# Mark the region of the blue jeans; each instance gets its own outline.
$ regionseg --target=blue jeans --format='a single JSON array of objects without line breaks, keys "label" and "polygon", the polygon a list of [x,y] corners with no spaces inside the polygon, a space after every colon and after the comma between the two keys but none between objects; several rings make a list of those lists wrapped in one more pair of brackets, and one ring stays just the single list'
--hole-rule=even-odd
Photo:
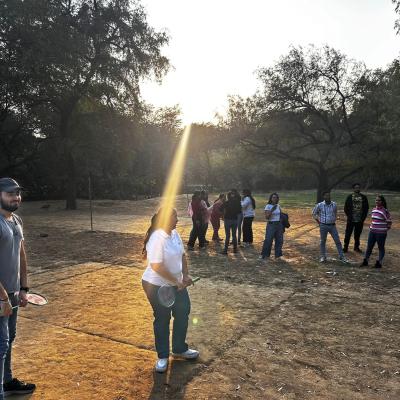
[{"label": "blue jeans", "polygon": [[367,249],[365,255],[365,259],[367,259],[368,260],[376,243],[378,244],[379,254],[379,259],[378,259],[380,263],[382,262],[385,254],[385,243],[387,235],[386,233],[381,233],[371,232],[370,230],[368,238]]},{"label": "blue jeans", "polygon": [[[0,387],[0,400],[4,400],[3,389],[3,382],[9,382],[13,379],[12,375],[11,366],[11,361],[12,345],[16,335],[16,331],[18,308],[15,308],[12,315],[7,317],[4,316],[0,317]],[[9,296],[12,306],[16,306],[18,303],[18,296],[13,294],[9,294]]]},{"label": "blue jeans", "polygon": [[243,213],[239,213],[237,219],[237,233],[238,231],[237,239],[239,243],[241,242],[242,230],[243,217]]},{"label": "blue jeans", "polygon": [[275,257],[282,257],[283,237],[283,227],[280,221],[274,222],[268,222],[266,228],[265,238],[262,249],[261,254],[262,257],[270,257],[272,246],[273,241],[275,240],[275,245],[274,249],[275,253]]},{"label": "blue jeans", "polygon": [[225,237],[225,250],[227,250],[229,245],[231,230],[232,232],[232,240],[234,248],[235,250],[237,247],[237,226],[238,228],[237,222],[237,218],[236,220],[224,219]]},{"label": "blue jeans", "polygon": [[326,243],[327,235],[329,232],[334,241],[336,245],[339,256],[339,257],[343,257],[344,256],[341,242],[338,234],[337,229],[335,224],[329,225],[320,223],[320,253],[321,257],[326,257]]},{"label": "blue jeans", "polygon": [[174,319],[173,323],[172,350],[175,353],[182,353],[188,350],[188,346],[186,342],[186,337],[188,326],[188,321],[191,307],[189,295],[186,289],[180,290],[176,290],[176,297],[174,305],[169,308],[160,304],[158,300],[157,293],[159,286],[154,285],[146,281],[142,281],[142,285],[148,299],[153,309],[154,321],[153,325],[154,329],[155,343],[156,350],[159,358],[168,358],[170,353],[169,348],[170,325],[171,313]]}]

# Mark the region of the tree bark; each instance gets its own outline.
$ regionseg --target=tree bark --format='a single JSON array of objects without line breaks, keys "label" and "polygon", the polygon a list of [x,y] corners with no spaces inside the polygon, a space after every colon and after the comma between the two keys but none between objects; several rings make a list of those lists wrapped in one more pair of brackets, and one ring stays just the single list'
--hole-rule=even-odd
[{"label": "tree bark", "polygon": [[324,191],[329,189],[328,184],[328,178],[326,170],[321,166],[318,173],[317,178],[318,182],[317,183],[317,199],[316,197],[317,202],[321,202],[323,199],[323,193]]}]

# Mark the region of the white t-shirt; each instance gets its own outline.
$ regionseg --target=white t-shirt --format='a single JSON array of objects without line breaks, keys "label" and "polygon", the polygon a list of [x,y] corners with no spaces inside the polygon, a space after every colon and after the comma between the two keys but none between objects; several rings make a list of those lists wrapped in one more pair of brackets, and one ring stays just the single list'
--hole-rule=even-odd
[{"label": "white t-shirt", "polygon": [[253,206],[251,198],[248,196],[246,196],[241,202],[242,209],[243,213],[243,217],[253,217],[255,216],[255,212]]},{"label": "white t-shirt", "polygon": [[[279,203],[274,211],[273,210],[271,216],[268,220],[268,221],[273,222],[280,221],[280,214],[281,212]],[[273,207],[273,205],[271,204],[267,204],[265,208],[265,211],[271,211]]]},{"label": "white t-shirt", "polygon": [[177,231],[173,230],[169,236],[163,229],[158,229],[152,233],[149,240],[146,245],[147,257],[148,264],[146,269],[143,274],[142,279],[154,285],[160,286],[173,283],[165,279],[151,268],[151,263],[160,263],[162,262],[166,269],[179,280],[182,281],[182,256],[184,253],[184,247],[181,239]]}]

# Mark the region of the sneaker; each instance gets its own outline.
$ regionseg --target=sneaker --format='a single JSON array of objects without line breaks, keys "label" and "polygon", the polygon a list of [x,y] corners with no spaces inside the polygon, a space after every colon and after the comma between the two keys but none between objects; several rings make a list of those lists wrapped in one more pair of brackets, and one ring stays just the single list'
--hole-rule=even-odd
[{"label": "sneaker", "polygon": [[363,262],[360,264],[360,267],[363,267],[368,266],[368,260],[364,258]]},{"label": "sneaker", "polygon": [[374,268],[382,268],[382,264],[377,260],[374,266]]},{"label": "sneaker", "polygon": [[265,257],[263,255],[259,255],[258,258],[260,260],[265,260]]},{"label": "sneaker", "polygon": [[339,256],[339,260],[344,263],[349,263],[349,261],[345,256],[341,256],[340,258]]},{"label": "sneaker", "polygon": [[6,397],[14,394],[18,395],[21,394],[29,394],[34,392],[36,388],[36,385],[32,383],[28,383],[21,381],[16,378],[13,378],[12,381],[3,384],[3,389],[5,398]]},{"label": "sneaker", "polygon": [[188,350],[182,353],[173,353],[172,356],[177,358],[190,359],[197,359],[199,356],[199,352],[196,350],[192,349],[188,349]]},{"label": "sneaker", "polygon": [[223,250],[221,253],[221,254],[226,255],[228,254],[227,250]]},{"label": "sneaker", "polygon": [[363,253],[363,251],[359,248],[354,248],[354,251],[358,253]]},{"label": "sneaker", "polygon": [[320,262],[321,263],[325,263],[327,260],[325,256],[321,256],[319,260]]},{"label": "sneaker", "polygon": [[187,250],[192,251],[194,251],[194,247],[189,245],[187,245]]},{"label": "sneaker", "polygon": [[155,367],[155,371],[161,373],[165,372],[167,370],[168,366],[168,358],[161,358],[157,360]]}]

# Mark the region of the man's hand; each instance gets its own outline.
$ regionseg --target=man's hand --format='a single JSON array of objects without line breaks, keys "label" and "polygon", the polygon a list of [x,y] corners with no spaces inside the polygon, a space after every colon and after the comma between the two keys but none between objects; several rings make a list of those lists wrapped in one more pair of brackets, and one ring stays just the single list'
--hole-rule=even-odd
[{"label": "man's hand", "polygon": [[26,307],[28,303],[27,294],[24,290],[21,290],[19,293],[19,306],[24,307]]},{"label": "man's hand", "polygon": [[13,311],[12,306],[9,300],[8,301],[0,303],[0,308],[3,316],[8,316],[12,315]]}]

